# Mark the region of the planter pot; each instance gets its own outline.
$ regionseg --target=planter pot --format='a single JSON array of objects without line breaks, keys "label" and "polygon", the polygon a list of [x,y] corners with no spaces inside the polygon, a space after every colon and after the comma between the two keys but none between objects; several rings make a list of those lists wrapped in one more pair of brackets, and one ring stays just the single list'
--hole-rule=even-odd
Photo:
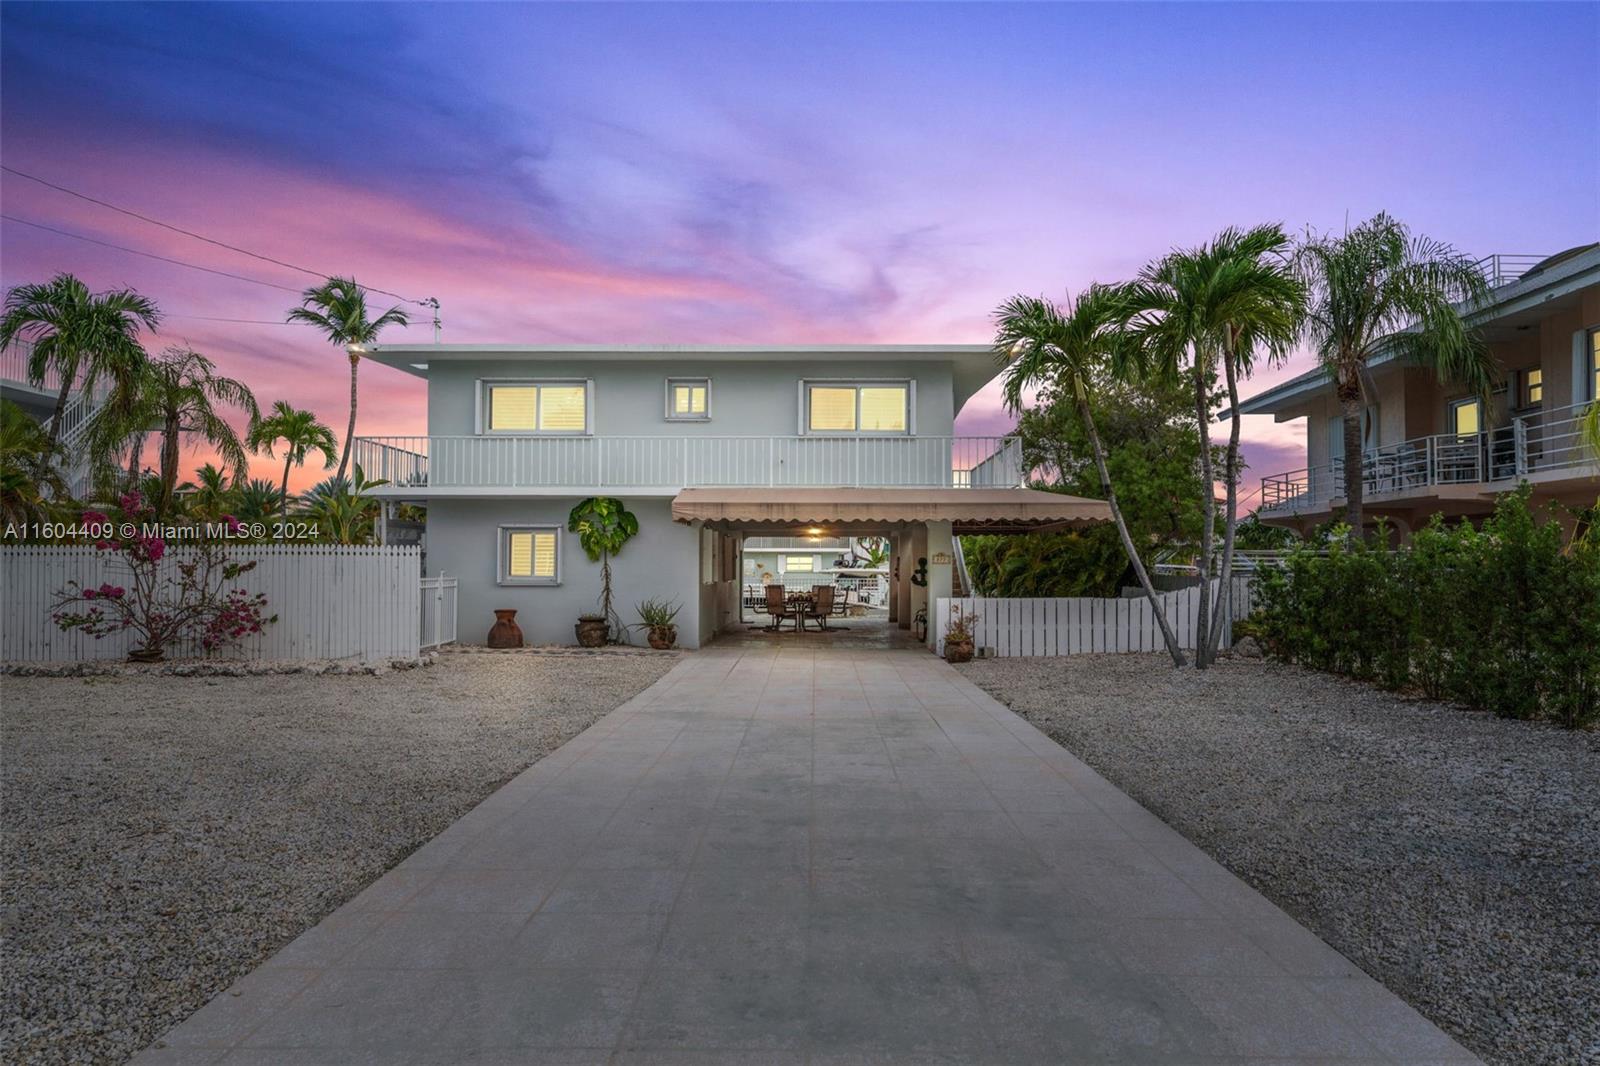
[{"label": "planter pot", "polygon": [[656,650],[669,650],[676,642],[676,631],[675,626],[656,626],[649,629],[647,637],[650,647]]},{"label": "planter pot", "polygon": [[157,648],[136,647],[129,650],[128,655],[128,661],[139,663],[151,663],[163,661],[164,655],[163,649]]},{"label": "planter pot", "polygon": [[575,632],[577,640],[580,646],[592,648],[605,646],[609,635],[609,623],[604,619],[581,618],[575,625]]},{"label": "planter pot", "polygon": [[974,651],[974,642],[969,639],[964,641],[956,641],[946,640],[944,647],[944,655],[947,661],[952,664],[969,662],[973,657]]},{"label": "planter pot", "polygon": [[524,646],[523,633],[515,621],[516,609],[494,609],[496,620],[488,633],[486,643],[489,648],[519,648]]}]

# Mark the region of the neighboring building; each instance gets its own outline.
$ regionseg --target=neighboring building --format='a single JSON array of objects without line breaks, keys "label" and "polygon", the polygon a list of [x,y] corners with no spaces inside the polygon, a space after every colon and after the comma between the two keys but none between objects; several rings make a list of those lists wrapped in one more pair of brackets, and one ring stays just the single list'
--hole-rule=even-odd
[{"label": "neighboring building", "polygon": [[[61,377],[53,370],[48,371],[41,385],[29,382],[26,370],[32,351],[31,343],[19,339],[0,352],[0,398],[15,403],[38,422],[45,423],[52,417],[61,386]],[[58,439],[68,450],[68,459],[61,473],[74,493],[81,496],[88,487],[88,467],[74,449],[90,418],[104,399],[103,389],[97,387],[91,394],[78,389],[69,394]]]},{"label": "neighboring building", "polygon": [[616,606],[628,623],[641,599],[661,596],[681,603],[679,639],[692,648],[739,622],[744,540],[754,536],[889,536],[892,546],[890,618],[907,627],[931,596],[951,595],[955,533],[1065,527],[1110,518],[1105,503],[1023,488],[1015,439],[954,437],[955,414],[998,370],[987,346],[910,345],[762,348],[674,347],[380,346],[369,357],[428,380],[428,436],[357,438],[353,456],[369,477],[388,479],[379,496],[427,505],[427,570],[459,578],[460,633],[469,642],[488,632],[495,608],[513,608],[529,642],[571,643],[575,619],[595,606],[601,575],[565,528],[572,505],[590,495],[619,496],[640,519],[641,530],[613,563]]},{"label": "neighboring building", "polygon": [[[1483,262],[1492,287],[1490,302],[1469,317],[1484,336],[1502,372],[1502,382],[1489,406],[1436,378],[1433,372],[1380,356],[1370,364],[1375,391],[1362,419],[1365,514],[1371,519],[1383,516],[1405,537],[1436,513],[1478,520],[1492,511],[1496,497],[1526,480],[1533,486],[1533,500],[1592,507],[1597,496],[1597,468],[1578,436],[1578,421],[1586,406],[1600,397],[1600,244],[1590,244],[1549,258],[1496,256]],[[1307,467],[1262,478],[1260,516],[1264,522],[1306,530],[1339,514],[1344,506],[1343,423],[1330,376],[1320,367],[1252,397],[1239,406],[1244,414],[1273,414],[1278,422],[1307,418]]]}]

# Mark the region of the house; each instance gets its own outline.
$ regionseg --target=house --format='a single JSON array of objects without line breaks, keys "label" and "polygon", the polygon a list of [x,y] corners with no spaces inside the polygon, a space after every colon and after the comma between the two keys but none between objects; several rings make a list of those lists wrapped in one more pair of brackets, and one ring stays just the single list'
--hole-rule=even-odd
[{"label": "house", "polygon": [[[42,424],[52,419],[63,381],[54,367],[48,368],[41,383],[30,381],[26,368],[34,348],[27,340],[16,339],[0,353],[0,398],[15,403],[29,416]],[[57,439],[68,452],[62,474],[73,492],[80,495],[88,489],[90,471],[87,464],[76,448],[92,416],[104,401],[106,388],[102,382],[90,391],[76,386],[70,393],[62,413],[62,425]]]},{"label": "house", "polygon": [[[1364,509],[1369,518],[1384,517],[1403,538],[1435,514],[1476,520],[1492,512],[1497,496],[1525,481],[1531,484],[1536,507],[1548,501],[1592,507],[1597,493],[1597,467],[1578,436],[1579,420],[1586,407],[1600,397],[1600,244],[1589,244],[1550,257],[1492,256],[1481,264],[1492,287],[1489,301],[1469,315],[1499,366],[1502,380],[1489,405],[1438,379],[1429,371],[1381,356],[1370,363],[1373,391],[1362,417]],[[1304,531],[1339,514],[1344,506],[1343,421],[1330,376],[1320,367],[1241,402],[1243,414],[1273,414],[1277,422],[1306,418],[1307,467],[1262,478],[1259,515],[1263,521]]]},{"label": "house", "polygon": [[796,347],[656,346],[382,345],[369,358],[428,381],[428,432],[426,436],[358,438],[352,453],[369,477],[387,479],[380,496],[427,506],[427,572],[458,578],[460,631],[464,640],[483,639],[497,609],[511,608],[530,643],[571,643],[578,615],[595,609],[601,568],[588,560],[565,523],[574,503],[593,494],[619,497],[639,517],[640,531],[612,563],[616,605],[625,622],[634,621],[633,605],[649,596],[677,601],[679,642],[692,648],[739,624],[744,545],[751,536],[885,536],[892,542],[888,615],[906,629],[934,597],[952,594],[956,534],[1065,527],[1110,519],[1105,503],[1024,488],[1017,441],[1003,437],[957,437],[955,415],[999,369],[987,346],[915,345]]}]

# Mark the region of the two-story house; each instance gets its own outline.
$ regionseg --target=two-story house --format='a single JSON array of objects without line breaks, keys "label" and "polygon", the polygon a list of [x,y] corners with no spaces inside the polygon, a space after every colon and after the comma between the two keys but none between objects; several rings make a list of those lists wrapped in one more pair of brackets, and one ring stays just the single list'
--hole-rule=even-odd
[{"label": "two-story house", "polygon": [[[42,381],[31,381],[26,370],[34,348],[30,342],[18,339],[0,352],[0,398],[16,404],[35,421],[46,424],[53,417],[62,384],[61,376],[52,368],[47,371]],[[62,424],[58,432],[58,440],[66,451],[67,460],[61,473],[74,493],[82,496],[89,489],[89,471],[87,463],[74,449],[87,427],[90,419],[104,401],[106,386],[100,382],[92,391],[76,387],[70,392],[62,414]]]},{"label": "two-story house", "polygon": [[999,369],[988,346],[914,345],[785,347],[384,345],[369,353],[374,360],[428,380],[428,435],[357,439],[353,456],[369,477],[387,479],[380,496],[427,505],[427,571],[457,577],[460,632],[464,641],[482,640],[497,609],[511,608],[530,643],[571,643],[577,615],[595,609],[601,568],[590,562],[565,524],[573,504],[590,495],[618,496],[638,516],[641,529],[613,562],[613,588],[623,621],[633,621],[633,605],[650,596],[678,602],[680,643],[693,648],[739,623],[742,543],[751,536],[888,536],[893,547],[888,604],[894,622],[908,628],[932,597],[952,595],[957,535],[967,532],[1058,528],[1110,519],[1105,503],[1025,488],[1014,438],[955,436],[957,412]]},{"label": "two-story house", "polygon": [[[1364,509],[1369,518],[1385,517],[1402,538],[1437,514],[1476,520],[1492,512],[1496,496],[1527,480],[1537,507],[1549,501],[1592,507],[1600,484],[1594,459],[1579,437],[1579,421],[1587,406],[1600,398],[1600,244],[1589,244],[1551,257],[1494,256],[1482,264],[1492,287],[1489,301],[1469,315],[1499,366],[1502,378],[1490,404],[1438,380],[1432,372],[1382,355],[1371,362],[1373,393],[1362,417]],[[1307,467],[1263,478],[1259,515],[1265,522],[1306,530],[1341,513],[1344,503],[1343,419],[1329,374],[1318,367],[1240,403],[1245,414],[1273,414],[1277,422],[1306,418]]]}]

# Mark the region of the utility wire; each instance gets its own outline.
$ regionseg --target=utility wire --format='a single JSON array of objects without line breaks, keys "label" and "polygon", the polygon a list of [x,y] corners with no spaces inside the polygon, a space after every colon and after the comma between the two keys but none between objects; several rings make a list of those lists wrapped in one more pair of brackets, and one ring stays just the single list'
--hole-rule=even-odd
[{"label": "utility wire", "polygon": [[[318,271],[245,249],[160,220],[138,212],[77,191],[0,163],[0,170],[34,182],[60,192],[212,245],[282,267],[325,279],[334,276],[326,272]],[[410,303],[426,306],[434,306],[429,300],[418,300],[375,287],[363,286],[371,291]]]},{"label": "utility wire", "polygon": [[261,285],[300,295],[301,290],[256,278],[231,273],[112,243],[6,214],[0,214],[0,219],[116,250],[233,279]]}]

